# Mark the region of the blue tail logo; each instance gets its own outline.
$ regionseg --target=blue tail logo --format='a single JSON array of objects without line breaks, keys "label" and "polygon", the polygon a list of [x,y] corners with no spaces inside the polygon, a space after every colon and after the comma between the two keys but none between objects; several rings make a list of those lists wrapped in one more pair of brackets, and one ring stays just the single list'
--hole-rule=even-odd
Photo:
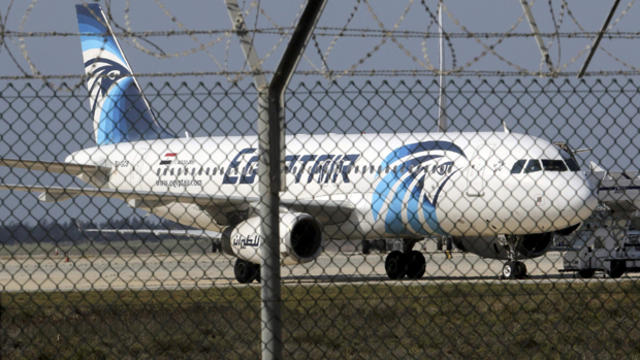
[{"label": "blue tail logo", "polygon": [[141,140],[148,140],[173,137],[162,129],[155,118],[139,86],[115,36],[101,9],[98,4],[84,4],[76,6],[87,84],[89,92],[96,143],[100,145],[113,144],[121,142]]}]

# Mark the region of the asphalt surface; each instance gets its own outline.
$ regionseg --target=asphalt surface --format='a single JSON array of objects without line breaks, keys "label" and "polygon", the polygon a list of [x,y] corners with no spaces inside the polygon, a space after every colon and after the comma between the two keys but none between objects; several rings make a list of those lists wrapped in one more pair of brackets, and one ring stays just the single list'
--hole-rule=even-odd
[{"label": "asphalt surface", "polygon": [[[162,255],[142,254],[90,256],[67,256],[61,255],[8,257],[0,258],[0,291],[16,292],[55,291],[186,289],[232,286],[241,286],[235,280],[233,272],[234,258],[216,253],[181,253]],[[365,255],[354,253],[323,253],[315,261],[305,264],[281,266],[284,286],[319,284],[388,282],[398,283],[387,278],[384,267],[384,254],[376,253]],[[508,281],[499,279],[503,261],[483,259],[471,254],[453,253],[450,259],[443,252],[426,253],[427,263],[425,275],[422,280],[402,280],[408,284],[414,283],[427,284],[434,282],[485,282]],[[546,256],[525,261],[529,276],[524,280],[507,280],[531,282],[576,281],[575,273],[561,273],[562,263],[561,252],[549,252]],[[596,273],[596,281],[602,281],[604,275]],[[625,274],[623,279],[634,278],[636,274]],[[249,286],[259,286],[255,283]]]}]

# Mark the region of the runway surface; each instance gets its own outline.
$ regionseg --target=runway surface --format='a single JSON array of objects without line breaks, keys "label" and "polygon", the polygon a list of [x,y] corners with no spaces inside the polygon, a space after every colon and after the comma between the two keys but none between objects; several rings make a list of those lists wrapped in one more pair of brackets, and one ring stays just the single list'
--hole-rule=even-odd
[{"label": "runway surface", "polygon": [[[180,254],[162,255],[132,255],[72,256],[50,256],[0,258],[0,290],[11,292],[56,291],[184,289],[235,286],[258,286],[256,282],[252,285],[240,285],[235,280],[233,272],[234,258],[216,253]],[[366,255],[355,253],[325,253],[309,264],[283,266],[281,274],[285,285],[296,285],[377,282],[399,283],[386,278],[384,267],[384,254],[377,253]],[[420,280],[404,280],[403,283],[422,283],[461,281],[483,282],[506,281],[498,279],[504,262],[484,259],[469,254],[453,253],[450,259],[443,253],[426,253],[427,266],[424,278]],[[544,257],[525,261],[529,274],[528,279],[519,281],[566,281],[575,279],[574,273],[562,273],[558,270],[562,267],[561,252],[550,252]],[[635,274],[626,274],[624,278],[635,277]],[[603,276],[596,275],[600,282]]]}]

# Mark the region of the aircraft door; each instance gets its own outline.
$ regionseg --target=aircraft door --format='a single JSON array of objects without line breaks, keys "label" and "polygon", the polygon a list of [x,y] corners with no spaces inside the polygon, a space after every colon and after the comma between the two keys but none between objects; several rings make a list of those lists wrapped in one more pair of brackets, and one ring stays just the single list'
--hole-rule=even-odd
[{"label": "aircraft door", "polygon": [[486,165],[479,163],[472,163],[466,168],[465,173],[465,177],[467,185],[464,191],[465,197],[482,197],[485,195],[486,181],[484,177],[486,170]]}]

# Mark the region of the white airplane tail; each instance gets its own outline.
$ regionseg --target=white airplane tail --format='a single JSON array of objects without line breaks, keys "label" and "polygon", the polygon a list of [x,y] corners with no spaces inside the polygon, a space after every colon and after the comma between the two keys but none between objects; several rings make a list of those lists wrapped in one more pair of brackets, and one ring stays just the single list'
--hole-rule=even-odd
[{"label": "white airplane tail", "polygon": [[120,142],[174,137],[166,132],[160,127],[151,110],[112,30],[102,10],[98,4],[84,4],[76,6],[86,76],[90,99],[92,117],[94,122],[95,140],[98,145],[113,144]]}]

